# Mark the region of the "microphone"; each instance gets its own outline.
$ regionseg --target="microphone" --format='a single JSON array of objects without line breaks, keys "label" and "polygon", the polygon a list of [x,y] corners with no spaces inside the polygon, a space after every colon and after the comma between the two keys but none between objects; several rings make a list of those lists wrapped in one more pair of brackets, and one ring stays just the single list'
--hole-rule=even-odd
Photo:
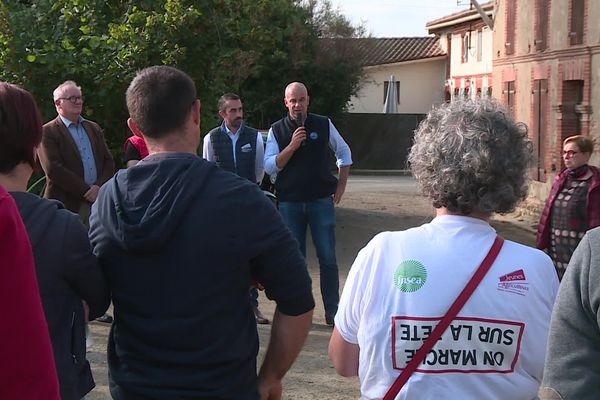
[{"label": "microphone", "polygon": [[[295,120],[297,124],[298,127],[304,127],[304,124],[301,112],[297,112],[295,115]],[[301,144],[301,146],[305,146],[306,144],[306,138]]]},{"label": "microphone", "polygon": [[297,124],[298,127],[303,127],[302,113],[301,112],[297,112],[295,115],[295,120]]}]

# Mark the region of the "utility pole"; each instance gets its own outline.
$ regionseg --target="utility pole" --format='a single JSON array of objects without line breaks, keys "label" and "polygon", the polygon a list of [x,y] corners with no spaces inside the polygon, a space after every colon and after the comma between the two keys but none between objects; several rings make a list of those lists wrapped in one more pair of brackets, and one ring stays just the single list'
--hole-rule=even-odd
[{"label": "utility pole", "polygon": [[476,8],[485,24],[493,31],[494,23],[488,16],[484,11],[479,4],[477,0],[471,0],[471,4]]}]

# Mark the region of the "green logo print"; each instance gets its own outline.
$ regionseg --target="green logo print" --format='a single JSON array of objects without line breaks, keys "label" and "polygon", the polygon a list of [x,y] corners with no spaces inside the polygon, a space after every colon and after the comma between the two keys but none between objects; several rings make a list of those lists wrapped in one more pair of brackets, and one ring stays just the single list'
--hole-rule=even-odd
[{"label": "green logo print", "polygon": [[394,277],[394,283],[397,288],[403,292],[414,292],[420,289],[425,284],[427,276],[427,272],[423,264],[415,260],[407,260],[400,263],[395,272]]}]

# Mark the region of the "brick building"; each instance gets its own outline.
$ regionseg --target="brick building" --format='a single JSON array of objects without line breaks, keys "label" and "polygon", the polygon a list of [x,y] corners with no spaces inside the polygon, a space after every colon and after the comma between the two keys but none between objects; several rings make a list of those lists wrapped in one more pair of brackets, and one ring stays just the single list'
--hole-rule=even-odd
[{"label": "brick building", "polygon": [[500,99],[513,110],[516,119],[526,123],[533,141],[536,160],[531,170],[531,200],[541,202],[547,197],[554,177],[564,166],[562,162],[562,142],[566,137],[578,134],[590,136],[596,140],[596,147],[590,163],[598,166],[600,162],[600,130],[598,114],[600,107],[600,17],[599,0],[494,0],[495,13],[493,45],[493,74],[494,96]]}]

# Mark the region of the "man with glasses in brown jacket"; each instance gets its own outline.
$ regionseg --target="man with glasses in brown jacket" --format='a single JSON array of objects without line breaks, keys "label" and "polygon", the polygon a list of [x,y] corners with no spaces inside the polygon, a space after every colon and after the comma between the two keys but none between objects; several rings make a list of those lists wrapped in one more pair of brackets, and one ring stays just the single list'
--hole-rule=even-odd
[{"label": "man with glasses in brown jacket", "polygon": [[[84,100],[81,89],[74,81],[65,81],[54,90],[53,97],[58,116],[44,125],[41,145],[38,151],[39,160],[47,178],[44,197],[61,201],[67,209],[78,214],[85,226],[89,227],[89,216],[92,203],[96,200],[101,185],[114,175],[114,161],[105,141],[103,131],[97,123],[83,118],[81,114]],[[109,314],[105,314],[96,320],[100,322],[111,323],[113,319]]]},{"label": "man with glasses in brown jacket", "polygon": [[67,209],[79,214],[83,223],[87,226],[91,204],[96,200],[100,186],[114,174],[114,161],[105,142],[103,131],[97,123],[84,119],[81,115],[84,101],[80,87],[73,81],[65,81],[54,90],[53,97],[58,116],[44,125],[42,142],[38,153],[42,167],[46,175],[47,180],[44,197],[60,200]]}]

